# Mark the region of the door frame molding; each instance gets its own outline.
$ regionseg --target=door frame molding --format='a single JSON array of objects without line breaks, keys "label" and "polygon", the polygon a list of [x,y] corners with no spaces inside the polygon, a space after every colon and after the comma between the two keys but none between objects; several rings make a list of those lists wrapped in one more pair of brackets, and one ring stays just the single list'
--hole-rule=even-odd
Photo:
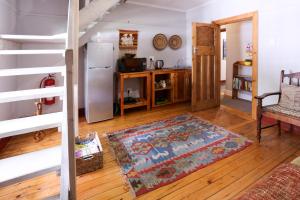
[{"label": "door frame molding", "polygon": [[220,26],[239,22],[247,21],[251,21],[252,23],[252,39],[253,47],[252,66],[252,81],[253,79],[252,86],[252,119],[257,119],[257,113],[256,109],[257,105],[257,101],[254,97],[258,95],[258,11],[253,11],[255,12],[251,12],[231,17],[221,19],[213,21],[212,23],[213,23]]}]

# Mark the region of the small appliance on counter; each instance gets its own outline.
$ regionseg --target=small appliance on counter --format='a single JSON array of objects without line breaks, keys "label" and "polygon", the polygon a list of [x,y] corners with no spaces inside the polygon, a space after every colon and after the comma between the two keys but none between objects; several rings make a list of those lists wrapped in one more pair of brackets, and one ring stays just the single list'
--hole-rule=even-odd
[{"label": "small appliance on counter", "polygon": [[119,59],[118,62],[118,71],[123,73],[134,72],[141,72],[146,70],[147,64],[147,59],[145,58],[135,58],[135,54],[125,54],[125,56]]},{"label": "small appliance on counter", "polygon": [[164,61],[162,60],[156,60],[155,65],[155,69],[162,69],[164,66]]}]

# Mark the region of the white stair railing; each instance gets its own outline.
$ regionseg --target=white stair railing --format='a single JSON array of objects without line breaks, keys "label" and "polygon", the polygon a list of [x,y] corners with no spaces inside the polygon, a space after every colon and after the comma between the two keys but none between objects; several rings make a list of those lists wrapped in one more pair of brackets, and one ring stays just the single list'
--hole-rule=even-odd
[{"label": "white stair railing", "polygon": [[[4,186],[21,181],[25,179],[32,178],[38,175],[59,169],[61,165],[61,146],[45,149],[0,160],[0,186]],[[3,121],[0,122],[0,138],[14,136],[47,129],[52,128],[60,128],[63,124],[62,112],[46,114],[38,116],[34,116]],[[65,86],[60,87],[36,89],[2,92],[0,94],[0,103],[6,103],[27,100],[32,100],[56,96],[64,97],[65,93]],[[65,66],[61,66],[52,68],[48,67],[4,69],[0,69],[0,77],[16,76],[20,76],[60,72],[64,77],[66,68]],[[45,50],[0,50],[0,55],[4,56],[7,55],[27,55],[54,54],[53,49],[46,53]],[[55,54],[63,55],[61,50],[56,50]]]},{"label": "white stair railing", "polygon": [[76,200],[76,180],[74,147],[75,143],[75,134],[78,134],[78,111],[73,111],[79,107],[76,104],[78,83],[77,82],[78,70],[77,66],[78,60],[78,40],[79,30],[78,26],[79,8],[79,4],[78,0],[69,0],[68,34],[61,36],[38,36],[34,35],[30,36],[18,35],[0,35],[0,39],[5,40],[12,40],[16,42],[46,42],[61,43],[65,38],[66,49],[52,50],[54,49],[30,50],[0,50],[0,55],[4,56],[9,55],[20,55],[24,56],[31,55],[51,55],[56,54],[65,57],[65,66],[18,68],[14,68],[0,69],[0,78],[14,76],[22,76],[55,73],[60,73],[64,78],[64,85],[59,87],[4,92],[0,92],[0,103],[4,103],[27,100],[31,100],[56,96],[59,96],[63,102],[63,108],[62,112],[46,114],[3,121],[0,122],[0,138],[14,136],[57,127],[61,132],[62,142],[60,146],[54,147],[6,158],[0,160],[0,187],[2,187],[41,175],[52,171],[61,170],[61,184],[60,199],[65,200]]},{"label": "white stair railing", "polygon": [[78,56],[79,26],[79,0],[69,0],[68,19],[67,32],[66,49],[68,49],[65,56],[66,66],[67,66],[65,83],[66,87],[65,100],[63,106],[65,110],[68,110],[64,114],[64,125],[63,129],[67,134],[62,135],[62,151],[61,184],[61,194],[60,198],[63,200],[71,199],[69,200],[76,200],[76,171],[75,148],[75,135],[78,135],[78,92]]}]

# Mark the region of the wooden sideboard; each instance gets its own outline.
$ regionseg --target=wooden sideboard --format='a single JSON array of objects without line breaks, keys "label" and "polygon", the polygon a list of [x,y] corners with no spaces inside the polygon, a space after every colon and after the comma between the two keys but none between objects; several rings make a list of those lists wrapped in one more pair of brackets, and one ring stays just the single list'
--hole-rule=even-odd
[{"label": "wooden sideboard", "polygon": [[[124,110],[127,109],[136,107],[145,106],[149,110],[151,105],[152,108],[172,104],[174,103],[187,102],[191,100],[191,93],[192,89],[191,78],[191,68],[186,68],[182,69],[167,69],[146,71],[142,72],[130,73],[117,73],[119,83],[115,85],[119,86],[120,96],[119,102],[122,116],[124,115]],[[141,93],[142,97],[136,103],[128,104],[124,104],[124,81],[129,78],[145,78],[144,84],[142,80],[140,82]],[[160,87],[159,84],[160,81],[166,81],[166,87]]]},{"label": "wooden sideboard", "polygon": [[[186,102],[191,100],[191,69],[165,69],[161,70],[155,70],[151,72],[152,76],[152,99],[151,97],[152,103],[152,107],[157,107],[170,104],[182,102]],[[161,75],[162,78],[169,79],[169,81],[170,85],[165,88],[157,89],[155,86],[155,82],[158,82]],[[168,93],[168,101],[165,102],[167,103],[161,103],[159,104],[156,102],[158,93]]]},{"label": "wooden sideboard", "polygon": [[[120,100],[119,100],[121,115],[122,117],[124,114],[124,110],[127,109],[146,106],[148,111],[149,109],[150,111],[151,94],[150,96],[151,90],[151,74],[148,70],[144,72],[126,73],[117,73],[118,80],[119,84],[118,83],[115,85],[117,86],[119,85],[120,96]],[[138,100],[137,98],[135,103],[125,104],[124,99],[125,99],[124,94],[124,81],[127,79],[131,79],[133,78],[139,78],[141,79],[140,84],[141,85],[140,90],[140,97]]]}]

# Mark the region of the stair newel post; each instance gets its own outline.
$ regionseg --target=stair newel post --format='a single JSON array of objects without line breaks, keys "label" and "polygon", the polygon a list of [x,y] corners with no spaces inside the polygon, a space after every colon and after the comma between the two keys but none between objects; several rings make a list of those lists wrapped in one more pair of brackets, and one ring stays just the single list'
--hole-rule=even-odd
[{"label": "stair newel post", "polygon": [[74,109],[73,105],[74,101],[73,78],[73,50],[66,50],[65,58],[66,64],[66,72],[64,81],[65,83],[65,90],[66,88],[64,103],[63,107],[64,111],[64,119],[62,133],[62,152],[61,173],[61,193],[60,199],[65,200],[76,200],[76,175],[75,144],[75,130]]},{"label": "stair newel post", "polygon": [[79,122],[78,115],[79,117],[78,108],[78,61],[79,55],[78,57],[79,47],[79,0],[69,0],[68,22],[67,28],[67,32],[66,49],[72,49],[73,51],[73,82],[72,86],[74,91],[73,90],[74,100],[73,98],[74,116],[75,136],[79,136],[79,128],[78,126]]}]

